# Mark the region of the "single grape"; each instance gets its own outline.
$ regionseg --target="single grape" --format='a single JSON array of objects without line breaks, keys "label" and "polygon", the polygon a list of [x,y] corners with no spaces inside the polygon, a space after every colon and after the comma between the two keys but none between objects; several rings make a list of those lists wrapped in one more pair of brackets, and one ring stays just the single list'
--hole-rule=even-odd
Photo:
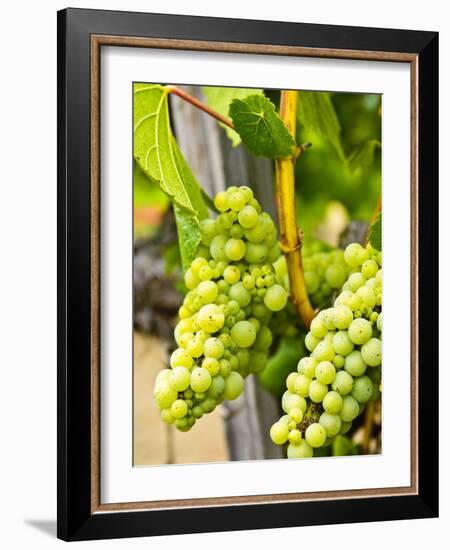
[{"label": "single grape", "polygon": [[372,335],[372,327],[369,321],[362,318],[353,320],[348,329],[348,334],[352,342],[358,345],[362,345],[369,341]]},{"label": "single grape", "polygon": [[345,358],[344,368],[351,376],[355,377],[363,375],[365,373],[367,366],[360,351],[355,350]]},{"label": "single grape", "polygon": [[294,429],[289,431],[288,439],[291,444],[294,445],[300,445],[300,444],[302,440],[302,436],[301,432],[297,429]]},{"label": "single grape", "polygon": [[211,384],[211,376],[209,372],[205,368],[197,367],[192,370],[191,374],[190,385],[194,392],[204,392],[208,390]]},{"label": "single grape", "polygon": [[242,376],[238,373],[233,370],[225,380],[225,386],[224,395],[225,399],[229,400],[233,400],[237,398],[242,393],[244,386],[244,380]]},{"label": "single grape", "polygon": [[353,383],[353,377],[347,372],[344,370],[336,373],[336,377],[334,382],[332,384],[332,389],[338,392],[343,396],[348,394],[352,391]]},{"label": "single grape", "polygon": [[241,274],[240,270],[235,266],[234,265],[230,265],[225,268],[225,269],[223,273],[223,277],[226,282],[231,285],[236,283],[240,280]]},{"label": "single grape", "polygon": [[278,445],[282,445],[287,442],[289,433],[288,427],[285,423],[278,421],[273,424],[270,429],[270,436],[273,442]]},{"label": "single grape", "polygon": [[333,437],[338,434],[341,428],[342,421],[339,415],[335,414],[330,414],[329,412],[325,412],[320,416],[319,421],[320,425],[324,428],[328,437]]},{"label": "single grape", "polygon": [[178,394],[176,390],[173,389],[167,381],[163,381],[158,383],[155,387],[154,392],[154,397],[157,404],[160,409],[170,408],[172,404],[177,398]]},{"label": "single grape", "polygon": [[341,395],[335,391],[331,391],[327,393],[322,402],[323,407],[326,412],[330,414],[335,415],[339,413],[342,407],[343,401]]},{"label": "single grape", "polygon": [[364,375],[359,377],[354,380],[353,388],[351,394],[352,397],[359,403],[366,403],[372,396],[374,390],[372,380],[368,376]]},{"label": "single grape", "polygon": [[176,399],[172,404],[170,409],[172,416],[176,419],[181,418],[185,416],[188,410],[188,408],[185,401],[181,399]]},{"label": "single grape", "polygon": [[264,297],[264,303],[267,308],[272,311],[278,311],[282,310],[285,306],[287,302],[287,293],[285,289],[279,284],[275,284],[267,290],[267,292]]},{"label": "single grape", "polygon": [[219,192],[215,195],[214,200],[214,204],[217,209],[221,212],[225,212],[229,207],[229,196],[227,192],[223,191],[224,192]]},{"label": "single grape", "polygon": [[353,350],[354,346],[353,342],[349,338],[347,331],[339,330],[333,337],[332,344],[334,349],[336,353],[345,357],[350,354]]},{"label": "single grape", "polygon": [[256,331],[252,323],[248,321],[240,321],[233,326],[231,330],[231,337],[236,343],[239,347],[246,348],[250,347],[254,343],[256,336]]},{"label": "single grape", "polygon": [[363,359],[369,366],[374,367],[381,365],[382,359],[382,345],[381,341],[377,338],[372,338],[361,347],[361,354]]},{"label": "single grape", "polygon": [[336,371],[334,366],[331,362],[327,361],[322,361],[317,365],[315,373],[317,381],[324,385],[331,384],[335,379],[336,375]]},{"label": "single grape", "polygon": [[172,353],[170,360],[170,364],[173,369],[177,366],[181,366],[189,368],[193,365],[193,361],[192,357],[187,350],[179,348]]},{"label": "single grape", "polygon": [[306,429],[305,436],[306,441],[311,447],[316,448],[321,447],[325,442],[327,435],[325,428],[321,424],[317,423],[313,423]]},{"label": "single grape", "polygon": [[299,361],[297,369],[298,373],[303,374],[311,379],[315,377],[315,371],[318,361],[312,357],[304,357]]},{"label": "single grape", "polygon": [[313,455],[313,450],[311,446],[303,439],[302,439],[298,445],[293,445],[292,443],[288,446],[287,451],[287,458],[311,458]]},{"label": "single grape", "polygon": [[238,220],[241,226],[246,229],[249,229],[255,226],[258,220],[258,213],[255,208],[249,205],[246,205],[239,211],[238,216]]},{"label": "single grape", "polygon": [[[296,393],[302,397],[305,398],[309,396],[309,390],[312,380],[312,379],[308,377],[303,374],[299,374],[295,376],[292,391]],[[295,372],[290,374],[296,374]]]},{"label": "single grape", "polygon": [[197,320],[199,324],[201,329],[208,333],[215,333],[223,327],[225,320],[225,316],[220,307],[214,304],[209,304],[202,307],[198,313]]},{"label": "single grape", "polygon": [[240,307],[245,308],[250,304],[251,300],[251,295],[248,290],[244,286],[241,281],[233,285],[232,285],[229,291],[229,298],[237,303]]},{"label": "single grape", "polygon": [[345,422],[350,422],[354,420],[359,414],[359,405],[357,401],[351,395],[347,395],[343,398],[343,402],[340,414],[341,419]]},{"label": "single grape", "polygon": [[332,343],[326,340],[321,340],[317,345],[312,352],[312,356],[319,362],[324,361],[333,361],[335,356],[335,352]]},{"label": "single grape", "polygon": [[178,392],[182,392],[186,390],[189,386],[190,382],[190,376],[191,374],[188,368],[180,366],[177,366],[171,371],[169,379],[169,383],[172,388]]},{"label": "single grape", "polygon": [[316,403],[321,403],[324,398],[328,392],[328,389],[327,385],[323,384],[317,380],[313,380],[309,387],[309,396],[312,401]]}]

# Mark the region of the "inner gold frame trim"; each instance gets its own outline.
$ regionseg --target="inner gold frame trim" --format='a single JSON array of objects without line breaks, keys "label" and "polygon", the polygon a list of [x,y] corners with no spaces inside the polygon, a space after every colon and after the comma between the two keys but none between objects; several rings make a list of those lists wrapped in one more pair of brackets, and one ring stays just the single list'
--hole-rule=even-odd
[{"label": "inner gold frame trim", "polygon": [[[418,55],[399,52],[370,51],[220,42],[132,37],[109,35],[91,35],[91,88],[90,92],[91,118],[91,158],[90,162],[91,194],[91,409],[91,513],[239,505],[359,498],[414,495],[418,494],[418,275],[418,71]],[[411,419],[411,448],[410,452],[411,484],[407,487],[331,491],[224,497],[139,502],[101,503],[100,494],[100,330],[100,125],[100,52],[102,46],[132,47],[271,55],[400,62],[410,64],[411,86],[411,117],[411,189],[410,193],[411,221]]]}]

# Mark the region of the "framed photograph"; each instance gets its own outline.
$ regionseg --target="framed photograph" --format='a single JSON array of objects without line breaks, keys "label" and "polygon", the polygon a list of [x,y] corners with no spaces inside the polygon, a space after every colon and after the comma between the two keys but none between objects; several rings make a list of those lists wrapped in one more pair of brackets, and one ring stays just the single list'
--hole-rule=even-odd
[{"label": "framed photograph", "polygon": [[437,284],[438,118],[438,34],[429,32],[74,9],[58,12],[58,538],[77,540],[433,517],[438,515],[438,288]]}]

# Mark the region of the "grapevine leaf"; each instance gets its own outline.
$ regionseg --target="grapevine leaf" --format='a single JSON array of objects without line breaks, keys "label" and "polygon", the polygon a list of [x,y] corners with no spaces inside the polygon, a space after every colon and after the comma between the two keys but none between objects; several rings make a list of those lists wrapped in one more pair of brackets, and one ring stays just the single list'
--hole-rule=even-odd
[{"label": "grapevine leaf", "polygon": [[288,157],[292,155],[295,142],[285,125],[275,110],[275,106],[269,99],[262,95],[253,94],[243,99],[234,99],[231,104],[230,109],[230,115],[232,119],[236,130],[239,134],[243,142],[251,152],[258,156],[262,156],[274,158],[279,157]]},{"label": "grapevine leaf", "polygon": [[382,214],[381,211],[372,225],[371,224],[369,236],[369,241],[376,250],[381,251],[382,249]]},{"label": "grapevine leaf", "polygon": [[[262,89],[238,88],[208,87],[203,87],[202,90],[209,106],[224,116],[229,116],[229,112],[230,104],[233,99],[242,99],[251,94],[263,94]],[[241,142],[241,138],[238,133],[229,127],[221,123],[220,124],[225,130],[228,137],[231,141],[233,147],[237,147]]]},{"label": "grapevine leaf", "polygon": [[162,86],[158,85],[136,84],[134,88],[134,157],[140,168],[150,180],[157,183],[162,190],[170,197],[174,205],[177,226],[180,230],[179,235],[179,244],[183,266],[186,267],[194,257],[201,238],[200,219],[207,217],[208,212],[201,193],[201,189],[184,158],[172,133],[170,123],[168,101],[168,91]]},{"label": "grapevine leaf", "polygon": [[367,170],[371,165],[374,159],[375,152],[377,148],[381,148],[381,144],[377,139],[372,139],[367,141],[361,146],[352,153],[349,158],[349,165],[351,172],[355,173],[359,170]]},{"label": "grapevine leaf", "polygon": [[331,99],[330,93],[326,92],[299,91],[298,111],[297,114],[299,122],[309,130],[318,136],[328,141],[334,148],[342,160],[345,160],[345,155],[342,146],[340,133],[341,131],[340,123]]}]

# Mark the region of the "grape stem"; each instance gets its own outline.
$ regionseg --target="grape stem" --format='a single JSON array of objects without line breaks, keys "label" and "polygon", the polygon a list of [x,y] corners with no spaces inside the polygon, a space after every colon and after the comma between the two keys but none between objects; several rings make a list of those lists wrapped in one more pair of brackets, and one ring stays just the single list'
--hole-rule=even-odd
[{"label": "grape stem", "polygon": [[205,112],[211,116],[217,119],[218,121],[232,129],[234,129],[233,122],[228,118],[219,113],[207,105],[176,86],[170,85],[165,86],[166,91],[175,95],[190,103],[199,109]]},{"label": "grape stem", "polygon": [[362,448],[363,454],[369,454],[370,448],[370,442],[372,434],[372,430],[374,422],[375,402],[370,401],[367,405],[365,413],[364,426],[364,438],[362,444]]},{"label": "grape stem", "polygon": [[[299,316],[306,328],[308,329],[315,313],[310,303],[305,283],[301,253],[302,239],[297,225],[294,169],[296,160],[308,145],[297,147],[291,156],[286,158],[276,158],[277,205],[279,217],[280,231],[280,247],[286,259],[291,291],[290,298]],[[298,91],[282,90],[280,101],[280,116],[292,136],[296,136],[296,124]]]}]

